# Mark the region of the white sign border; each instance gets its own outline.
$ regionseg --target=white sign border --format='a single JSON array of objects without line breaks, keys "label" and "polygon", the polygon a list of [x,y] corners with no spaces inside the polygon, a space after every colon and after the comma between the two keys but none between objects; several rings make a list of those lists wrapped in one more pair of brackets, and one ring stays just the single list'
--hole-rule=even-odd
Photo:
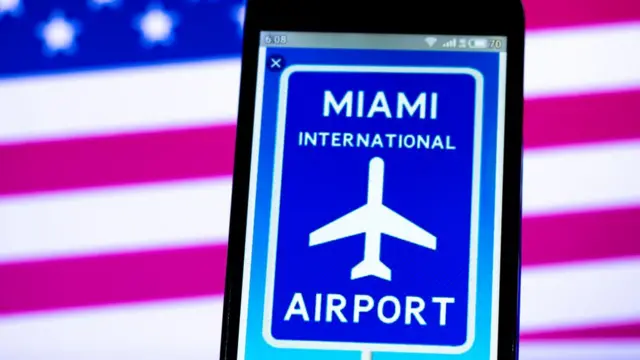
[{"label": "white sign border", "polygon": [[[471,348],[475,339],[478,235],[481,158],[483,121],[484,77],[478,70],[466,67],[419,67],[385,66],[303,65],[292,65],[284,70],[280,80],[280,84],[276,138],[274,153],[274,164],[267,266],[266,273],[264,311],[262,332],[266,342],[276,348],[338,350],[445,354],[463,354]],[[470,267],[468,303],[467,339],[463,345],[449,346],[377,343],[285,340],[274,339],[271,332],[278,228],[285,127],[289,79],[292,74],[303,71],[308,72],[390,73],[437,74],[464,74],[472,76],[475,81],[474,144],[473,157],[470,256],[469,263]]]}]

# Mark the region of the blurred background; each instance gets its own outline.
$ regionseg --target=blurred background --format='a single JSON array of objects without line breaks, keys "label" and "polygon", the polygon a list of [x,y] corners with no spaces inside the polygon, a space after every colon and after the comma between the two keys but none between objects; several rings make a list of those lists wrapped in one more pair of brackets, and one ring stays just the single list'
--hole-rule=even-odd
[{"label": "blurred background", "polygon": [[[217,359],[219,343],[241,46],[243,2],[198,0],[0,0],[0,360],[149,359]],[[522,315],[522,359],[640,360],[640,0],[526,0],[527,24]]]}]

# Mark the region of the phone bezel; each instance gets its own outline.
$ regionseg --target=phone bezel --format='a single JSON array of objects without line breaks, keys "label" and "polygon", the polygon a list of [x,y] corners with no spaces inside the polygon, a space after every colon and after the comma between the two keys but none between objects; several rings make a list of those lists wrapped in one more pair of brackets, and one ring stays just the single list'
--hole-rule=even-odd
[{"label": "phone bezel", "polygon": [[258,64],[259,36],[261,31],[290,31],[419,34],[507,36],[507,69],[502,216],[501,266],[498,332],[498,360],[517,360],[519,329],[519,299],[521,256],[520,251],[521,226],[523,87],[524,41],[524,13],[520,0],[490,0],[480,1],[458,0],[439,1],[418,7],[427,11],[420,11],[412,0],[393,0],[393,7],[373,4],[362,0],[248,0],[245,18],[240,93],[233,179],[232,198],[220,359],[235,360],[237,356],[248,201],[256,83]]}]

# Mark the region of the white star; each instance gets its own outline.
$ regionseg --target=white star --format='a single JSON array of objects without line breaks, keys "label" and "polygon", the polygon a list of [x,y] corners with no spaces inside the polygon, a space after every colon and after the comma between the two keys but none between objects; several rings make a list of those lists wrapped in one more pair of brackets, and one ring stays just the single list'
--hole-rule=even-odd
[{"label": "white star", "polygon": [[150,5],[145,13],[137,17],[135,21],[135,25],[141,32],[143,46],[151,47],[157,44],[166,46],[171,45],[174,39],[173,29],[178,22],[177,15],[173,12],[167,11],[160,5]]},{"label": "white star", "polygon": [[242,35],[245,18],[245,7],[243,4],[242,6],[238,6],[235,10],[233,15],[234,19],[238,24],[238,30],[240,34],[241,35]]},{"label": "white star", "polygon": [[88,2],[88,7],[92,9],[93,10],[99,10],[103,8],[104,7],[116,8],[120,6],[122,2],[122,0],[87,0]]},{"label": "white star", "polygon": [[43,40],[43,51],[45,55],[52,56],[60,52],[69,55],[75,52],[76,46],[75,39],[80,29],[78,21],[65,19],[64,14],[59,11],[54,11],[50,16],[48,21],[38,26],[38,34]]},{"label": "white star", "polygon": [[22,12],[23,7],[22,5],[22,1],[20,0],[0,0],[0,19],[2,18],[4,14],[9,14],[15,17],[19,16]]}]

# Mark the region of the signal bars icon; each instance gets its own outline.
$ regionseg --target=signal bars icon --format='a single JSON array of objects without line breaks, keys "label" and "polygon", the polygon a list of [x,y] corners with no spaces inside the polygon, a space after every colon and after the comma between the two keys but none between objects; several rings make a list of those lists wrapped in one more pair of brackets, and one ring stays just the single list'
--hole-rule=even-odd
[{"label": "signal bars icon", "polygon": [[455,38],[445,42],[442,46],[442,48],[455,48],[457,45],[457,39]]}]

